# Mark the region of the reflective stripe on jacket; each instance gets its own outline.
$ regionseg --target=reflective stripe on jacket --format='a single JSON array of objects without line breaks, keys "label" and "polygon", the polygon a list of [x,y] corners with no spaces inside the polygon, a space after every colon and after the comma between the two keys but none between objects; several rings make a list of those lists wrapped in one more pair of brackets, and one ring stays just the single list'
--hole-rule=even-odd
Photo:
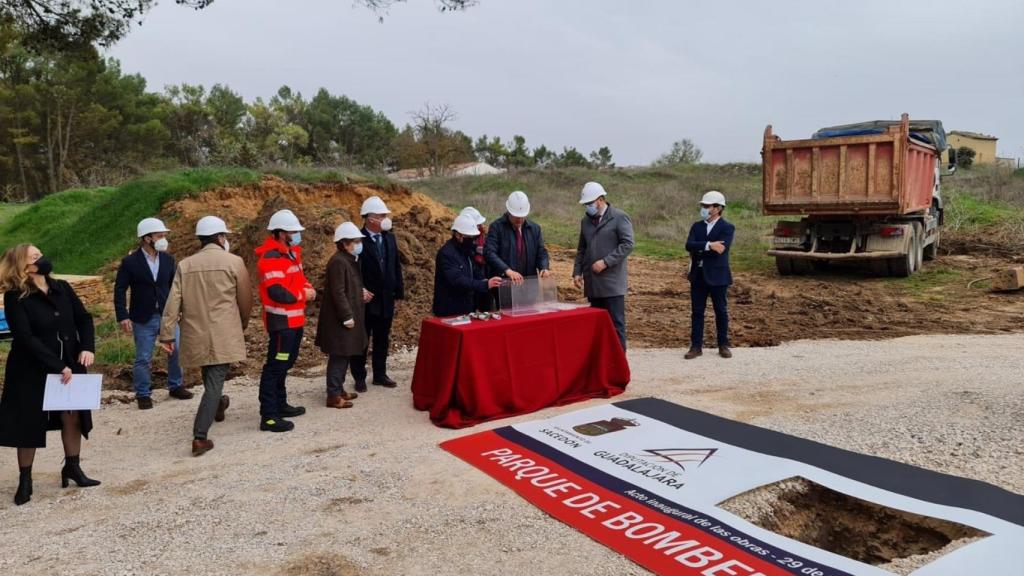
[{"label": "reflective stripe on jacket", "polygon": [[297,328],[305,326],[305,289],[311,287],[303,272],[300,246],[289,247],[269,236],[264,243],[256,249],[260,299],[262,304],[264,325],[268,331],[272,332],[289,328]]}]

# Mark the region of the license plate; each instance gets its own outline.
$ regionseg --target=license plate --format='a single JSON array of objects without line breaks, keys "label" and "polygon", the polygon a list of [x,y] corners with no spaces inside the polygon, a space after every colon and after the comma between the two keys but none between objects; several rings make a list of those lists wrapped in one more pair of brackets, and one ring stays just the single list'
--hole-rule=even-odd
[{"label": "license plate", "polygon": [[773,244],[780,245],[799,245],[803,243],[803,239],[798,237],[774,237]]}]

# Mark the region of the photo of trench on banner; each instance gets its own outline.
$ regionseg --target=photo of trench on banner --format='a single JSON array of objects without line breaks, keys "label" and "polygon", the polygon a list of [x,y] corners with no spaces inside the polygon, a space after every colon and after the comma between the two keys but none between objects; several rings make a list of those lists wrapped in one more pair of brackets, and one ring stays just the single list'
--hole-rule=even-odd
[{"label": "photo of trench on banner", "polygon": [[537,507],[655,573],[712,576],[759,575],[847,576],[1009,574],[1020,566],[1018,551],[1024,540],[1024,497],[993,485],[852,452],[716,416],[657,399],[647,398],[614,403],[444,441],[441,447],[496,479]]}]

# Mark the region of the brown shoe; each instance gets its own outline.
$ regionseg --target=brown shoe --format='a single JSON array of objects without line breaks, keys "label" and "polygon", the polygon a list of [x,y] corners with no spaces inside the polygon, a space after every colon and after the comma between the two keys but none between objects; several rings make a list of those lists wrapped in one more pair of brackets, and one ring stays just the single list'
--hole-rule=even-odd
[{"label": "brown shoe", "polygon": [[193,398],[194,394],[182,386],[177,388],[171,389],[169,392],[169,396],[177,399],[184,400],[188,400]]},{"label": "brown shoe", "polygon": [[193,457],[198,457],[213,449],[214,445],[213,441],[208,439],[194,439],[192,443],[192,453]]},{"label": "brown shoe", "polygon": [[702,349],[698,348],[690,348],[686,354],[684,355],[684,359],[688,360],[696,358],[702,355]]},{"label": "brown shoe", "polygon": [[733,355],[729,347],[725,346],[721,346],[723,347],[719,347],[719,352],[718,350],[719,355],[723,358],[732,358]]},{"label": "brown shoe", "polygon": [[153,408],[153,403],[151,397],[145,396],[147,397],[138,397],[137,400],[138,408],[141,410],[148,410]]},{"label": "brown shoe", "polygon": [[341,409],[346,408],[351,408],[353,405],[353,403],[347,400],[341,395],[333,396],[327,396],[326,407],[331,408],[337,408]]},{"label": "brown shoe", "polygon": [[223,422],[225,419],[225,413],[230,404],[230,399],[228,395],[222,395],[220,399],[217,411],[215,415],[215,422]]}]

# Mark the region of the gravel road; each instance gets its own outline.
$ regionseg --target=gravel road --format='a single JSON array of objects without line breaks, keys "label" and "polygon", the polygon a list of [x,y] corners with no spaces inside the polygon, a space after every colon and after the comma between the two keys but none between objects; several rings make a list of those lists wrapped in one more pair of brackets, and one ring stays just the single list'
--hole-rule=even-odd
[{"label": "gravel road", "polygon": [[[18,509],[11,503],[18,476],[12,449],[2,449],[0,476],[1,573],[82,575],[237,574],[325,575],[446,574],[616,575],[647,574],[644,570],[528,504],[506,488],[439,449],[437,443],[469,432],[434,428],[424,413],[414,411],[408,387],[390,390],[373,387],[349,411],[323,409],[323,379],[290,379],[293,401],[311,408],[292,433],[277,435],[257,432],[256,383],[243,377],[227,384],[233,402],[226,422],[213,426],[214,450],[200,458],[189,457],[191,423],[198,399],[184,402],[159,397],[155,410],[140,413],[131,405],[113,405],[95,413],[96,429],[84,450],[83,468],[105,482],[99,489],[59,489],[60,441],[54,434],[36,459],[34,500]],[[845,448],[990,482],[1019,493],[1024,491],[1024,334],[992,336],[918,336],[886,341],[802,341],[771,348],[735,349],[735,358],[725,361],[712,354],[685,363],[679,349],[632,350],[633,381],[623,398],[651,396]],[[553,415],[605,402],[597,400],[476,427],[473,431]],[[410,382],[414,355],[395,357],[393,374],[400,382]]]}]

